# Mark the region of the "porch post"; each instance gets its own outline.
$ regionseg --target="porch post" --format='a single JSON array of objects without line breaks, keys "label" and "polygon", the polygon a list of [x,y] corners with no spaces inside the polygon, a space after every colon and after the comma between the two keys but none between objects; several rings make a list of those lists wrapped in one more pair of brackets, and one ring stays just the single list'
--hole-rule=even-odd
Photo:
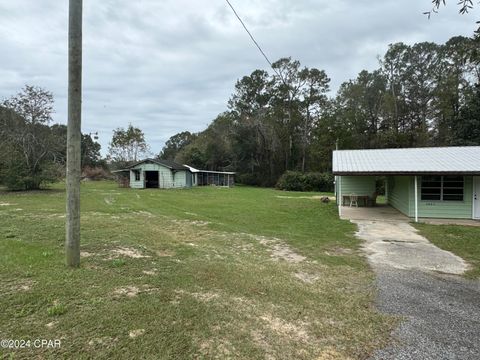
[{"label": "porch post", "polygon": [[386,177],[385,182],[385,203],[388,204],[388,177]]},{"label": "porch post", "polygon": [[418,222],[418,178],[415,174],[414,181],[414,188],[415,194],[414,192],[415,212],[415,222]]},{"label": "porch post", "polygon": [[339,217],[341,217],[342,213],[342,199],[341,188],[342,190],[341,183],[341,176],[338,176],[338,185],[337,192],[338,200],[337,198]]}]

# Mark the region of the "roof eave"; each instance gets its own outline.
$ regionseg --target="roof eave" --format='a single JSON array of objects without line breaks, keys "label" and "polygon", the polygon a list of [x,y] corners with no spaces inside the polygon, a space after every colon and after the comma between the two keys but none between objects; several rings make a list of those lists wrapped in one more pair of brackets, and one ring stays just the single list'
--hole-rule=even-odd
[{"label": "roof eave", "polygon": [[333,171],[333,175],[340,176],[381,176],[396,175],[400,176],[419,175],[453,175],[476,176],[480,176],[480,171],[361,171],[357,172],[347,171]]}]

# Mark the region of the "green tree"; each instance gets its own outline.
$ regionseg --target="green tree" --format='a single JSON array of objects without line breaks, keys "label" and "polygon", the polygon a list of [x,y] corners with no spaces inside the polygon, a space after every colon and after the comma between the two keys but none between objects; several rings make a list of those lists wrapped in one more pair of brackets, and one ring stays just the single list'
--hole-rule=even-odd
[{"label": "green tree", "polygon": [[61,173],[58,162],[55,156],[57,140],[53,135],[48,123],[52,120],[53,106],[53,95],[44,89],[27,85],[20,93],[3,102],[3,118],[0,122],[0,137],[4,146],[9,150],[3,154],[4,160],[1,170],[3,182],[10,188],[16,190],[31,190],[38,189],[43,185],[57,180]]},{"label": "green tree", "polygon": [[196,136],[188,131],[184,131],[174,135],[168,139],[162,150],[158,156],[158,158],[170,160],[174,160],[179,152],[195,140]]},{"label": "green tree", "polygon": [[149,152],[149,147],[146,142],[144,134],[142,130],[129,124],[128,129],[118,128],[113,131],[113,134],[109,149],[109,155],[113,161],[123,166],[128,163],[137,161],[142,156],[146,156]]}]

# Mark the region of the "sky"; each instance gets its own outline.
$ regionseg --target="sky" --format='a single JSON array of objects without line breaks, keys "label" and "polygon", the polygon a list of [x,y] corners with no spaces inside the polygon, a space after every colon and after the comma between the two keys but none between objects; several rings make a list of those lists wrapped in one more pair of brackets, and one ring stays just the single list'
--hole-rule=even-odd
[{"label": "sky", "polygon": [[[98,132],[103,155],[107,152],[113,129],[131,124],[143,130],[153,154],[158,154],[168,138],[181,131],[197,132],[202,130],[220,113],[227,110],[227,103],[237,80],[257,69],[269,70],[269,66],[254,45],[224,0],[101,0],[84,0],[83,57],[83,98],[82,133]],[[459,15],[456,1],[447,1],[447,6],[429,19],[422,13],[431,9],[431,0],[230,0],[272,62],[288,55],[300,61],[303,66],[324,69],[331,80],[332,97],[341,83],[355,77],[363,69],[372,70],[378,67],[378,57],[384,54],[389,44],[401,41],[408,44],[425,41],[441,43],[456,35],[472,36],[479,13],[477,9],[467,15]],[[68,1],[48,0],[0,1],[0,100],[17,94],[25,84],[40,86],[52,92],[55,98],[54,122],[67,124],[67,73]]]}]

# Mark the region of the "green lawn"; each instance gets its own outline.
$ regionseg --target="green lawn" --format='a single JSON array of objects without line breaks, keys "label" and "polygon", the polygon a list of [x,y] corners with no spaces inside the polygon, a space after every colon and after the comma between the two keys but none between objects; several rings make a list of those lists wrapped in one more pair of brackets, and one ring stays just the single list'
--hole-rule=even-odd
[{"label": "green lawn", "polygon": [[450,251],[466,260],[471,265],[471,269],[467,271],[466,276],[472,278],[480,278],[480,227],[468,226],[446,225],[415,224],[415,227],[421,231],[419,232],[437,246],[445,250]]},{"label": "green lawn", "polygon": [[318,193],[294,193],[244,187],[230,189],[209,187],[186,190],[142,190],[120,189],[110,182],[82,183],[82,267],[74,270],[65,268],[63,256],[64,226],[64,184],[47,191],[27,193],[0,192],[0,339],[62,339],[60,349],[28,349],[2,352],[14,358],[153,358],[158,359],[219,358],[248,358],[307,359],[366,358],[374,350],[386,345],[396,320],[377,313],[373,306],[375,291],[372,273],[358,250],[359,242],[353,237],[354,225],[338,219],[334,203],[324,204],[318,200]]}]

